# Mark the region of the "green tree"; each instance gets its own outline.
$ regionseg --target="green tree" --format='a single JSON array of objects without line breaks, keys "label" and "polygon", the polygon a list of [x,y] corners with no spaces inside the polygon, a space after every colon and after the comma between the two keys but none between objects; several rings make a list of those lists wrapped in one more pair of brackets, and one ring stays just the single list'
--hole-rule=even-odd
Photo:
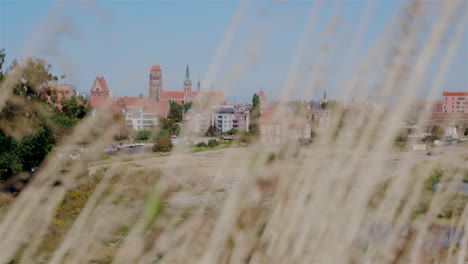
[{"label": "green tree", "polygon": [[150,137],[152,133],[150,130],[141,130],[137,132],[136,139],[139,140],[148,140]]},{"label": "green tree", "polygon": [[258,127],[258,119],[259,119],[261,115],[260,98],[258,95],[259,94],[254,94],[252,100],[251,120],[250,124],[249,125],[249,132],[252,136],[253,135],[257,136],[259,132]]},{"label": "green tree", "polygon": [[170,108],[169,113],[167,118],[172,120],[175,122],[180,122],[182,121],[183,113],[183,107],[175,102],[171,100],[170,104]]},{"label": "green tree", "polygon": [[435,125],[434,127],[433,125],[431,132],[431,136],[432,136],[434,140],[439,140],[443,137],[444,133],[444,132],[443,128],[437,125]]},{"label": "green tree", "polygon": [[171,151],[173,146],[172,142],[170,138],[166,136],[162,136],[155,140],[155,142],[152,149],[154,153],[155,152],[169,152]]},{"label": "green tree", "polygon": [[234,135],[238,133],[238,130],[234,128],[233,128],[226,132],[228,135]]},{"label": "green tree", "polygon": [[167,131],[172,135],[174,134],[177,135],[180,133],[180,127],[173,119],[165,118],[161,118],[159,121],[159,128]]},{"label": "green tree", "polygon": [[187,113],[190,108],[191,110],[193,103],[191,102],[187,102],[189,103],[185,103],[183,106],[184,113]]},{"label": "green tree", "polygon": [[156,135],[156,139],[161,137],[165,137],[169,138],[171,137],[171,133],[168,131],[164,129],[160,129],[157,133]]},{"label": "green tree", "polygon": [[[52,65],[47,65],[44,60],[30,58],[22,61],[14,61],[4,75],[19,74],[19,81],[13,85],[13,94],[7,101],[0,113],[0,181],[4,181],[23,171],[29,171],[33,168],[38,167],[60,138],[73,128],[80,119],[87,115],[91,108],[88,102],[83,99],[74,97],[61,100],[58,105],[49,104],[47,91],[49,86],[49,82],[59,79],[50,73]],[[3,49],[0,53],[0,69],[2,69],[5,55]],[[3,79],[4,73],[0,72],[0,80]],[[18,124],[22,125],[19,129]]]},{"label": "green tree", "polygon": [[28,59],[17,61],[19,60],[14,60],[11,66],[7,69],[7,74],[19,74],[21,77],[19,81],[14,88],[14,93],[20,95],[26,95],[40,97],[43,90],[47,88],[50,82],[57,81],[60,79],[51,73],[52,67],[49,63],[48,65],[45,60],[37,58],[26,58]]},{"label": "green tree", "polygon": [[217,135],[218,134],[218,130],[215,126],[211,125],[210,125],[206,132],[206,136],[213,137]]},{"label": "green tree", "polygon": [[260,102],[260,97],[256,93],[253,95],[252,102],[251,119],[256,121],[260,116],[261,115]]},{"label": "green tree", "polygon": [[4,75],[2,69],[5,57],[6,57],[5,51],[6,50],[2,49],[0,51],[0,83],[3,79]]}]

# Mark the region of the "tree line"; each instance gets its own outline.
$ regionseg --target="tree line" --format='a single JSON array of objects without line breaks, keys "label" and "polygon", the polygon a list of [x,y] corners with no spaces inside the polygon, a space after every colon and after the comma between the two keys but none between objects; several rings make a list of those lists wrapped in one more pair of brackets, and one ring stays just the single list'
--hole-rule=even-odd
[{"label": "tree line", "polygon": [[16,175],[23,173],[27,181],[32,176],[32,172],[37,168],[48,154],[64,135],[68,134],[80,120],[84,118],[92,110],[89,101],[83,97],[79,97],[74,94],[69,98],[60,95],[49,86],[60,79],[65,79],[63,75],[59,77],[52,74],[52,66],[42,59],[34,58],[29,58],[20,61],[16,60],[3,72],[3,68],[6,55],[5,50],[0,50],[0,86],[8,75],[15,75],[19,77],[10,89],[12,94],[8,99],[0,112],[0,184],[10,180]]}]

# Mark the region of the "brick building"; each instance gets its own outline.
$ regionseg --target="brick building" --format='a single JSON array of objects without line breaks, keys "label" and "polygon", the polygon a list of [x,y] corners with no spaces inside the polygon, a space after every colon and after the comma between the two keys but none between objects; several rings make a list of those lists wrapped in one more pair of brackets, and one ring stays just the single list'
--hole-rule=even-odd
[{"label": "brick building", "polygon": [[468,114],[468,92],[444,92],[443,95],[443,112],[446,113],[461,113]]}]

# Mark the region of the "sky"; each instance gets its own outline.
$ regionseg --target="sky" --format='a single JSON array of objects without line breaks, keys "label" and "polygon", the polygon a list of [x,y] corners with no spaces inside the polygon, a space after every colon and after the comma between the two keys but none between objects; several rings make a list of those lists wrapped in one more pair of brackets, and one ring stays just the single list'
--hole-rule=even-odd
[{"label": "sky", "polygon": [[[91,1],[0,0],[0,47],[6,50],[6,66],[13,60],[31,56],[43,58],[52,64],[56,75],[66,74],[66,79],[60,82],[72,84],[79,91],[88,92],[97,76],[104,76],[113,96],[135,96],[148,94],[149,70],[153,64],[161,65],[163,73],[163,90],[182,90],[185,77],[185,67],[189,65],[194,90],[199,80],[203,89],[224,90],[229,102],[249,102],[253,94],[263,89],[269,98],[279,98],[295,62],[295,56],[300,48],[299,43],[311,12],[316,11],[307,44],[298,64],[297,71],[303,73],[312,68],[315,62],[326,59],[326,65],[319,74],[326,80],[313,94],[304,93],[299,89],[291,96],[295,99],[304,100],[316,99],[326,91],[329,98],[338,97],[342,87],[347,81],[355,64],[362,59],[378,38],[388,30],[388,23],[405,1],[364,1],[350,0],[313,2],[304,0],[286,1],[266,1],[258,0],[249,2],[208,0],[198,1],[193,0],[155,1],[146,0],[124,1],[119,0]],[[462,44],[456,55],[444,85],[444,90],[458,91],[467,90],[468,76],[467,34],[465,34]],[[369,3],[373,3],[371,19],[357,49],[349,56],[349,46]],[[297,85],[306,89],[309,85],[307,78],[300,77]],[[342,66],[343,60],[350,62],[350,66]],[[336,75],[343,79],[338,82]]]}]

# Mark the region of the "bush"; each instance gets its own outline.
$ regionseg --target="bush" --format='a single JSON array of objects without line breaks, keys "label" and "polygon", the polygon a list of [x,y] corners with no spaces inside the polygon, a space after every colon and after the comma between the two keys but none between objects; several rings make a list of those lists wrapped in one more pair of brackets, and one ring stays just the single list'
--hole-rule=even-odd
[{"label": "bush", "polygon": [[252,140],[252,136],[251,136],[247,134],[243,134],[239,139],[240,143],[250,144]]},{"label": "bush", "polygon": [[440,182],[441,178],[442,178],[443,174],[442,170],[434,170],[431,175],[429,179],[428,180],[429,188],[432,190],[434,190],[434,185]]},{"label": "bush", "polygon": [[233,128],[228,131],[227,132],[228,135],[234,135],[238,133],[238,132],[239,131],[234,128]]},{"label": "bush", "polygon": [[214,126],[210,125],[208,129],[205,134],[206,136],[213,137],[217,134],[218,134],[218,129]]},{"label": "bush", "polygon": [[136,139],[139,140],[147,140],[149,139],[151,135],[151,131],[147,130],[141,130],[137,132]]},{"label": "bush", "polygon": [[171,139],[168,137],[159,137],[155,142],[152,149],[154,153],[155,152],[170,152],[172,149],[173,145]]},{"label": "bush", "polygon": [[162,129],[158,131],[156,137],[156,138],[165,137],[169,138],[171,137],[171,133],[168,130]]},{"label": "bush", "polygon": [[433,127],[431,131],[431,136],[436,140],[438,140],[442,138],[444,134],[444,129],[441,127],[437,125],[433,126]]},{"label": "bush", "polygon": [[211,140],[209,140],[207,145],[209,148],[213,148],[219,145],[219,142],[217,140],[213,139]]},{"label": "bush", "polygon": [[204,142],[200,142],[196,144],[195,147],[200,148],[208,147],[206,146],[208,145],[204,143]]}]

